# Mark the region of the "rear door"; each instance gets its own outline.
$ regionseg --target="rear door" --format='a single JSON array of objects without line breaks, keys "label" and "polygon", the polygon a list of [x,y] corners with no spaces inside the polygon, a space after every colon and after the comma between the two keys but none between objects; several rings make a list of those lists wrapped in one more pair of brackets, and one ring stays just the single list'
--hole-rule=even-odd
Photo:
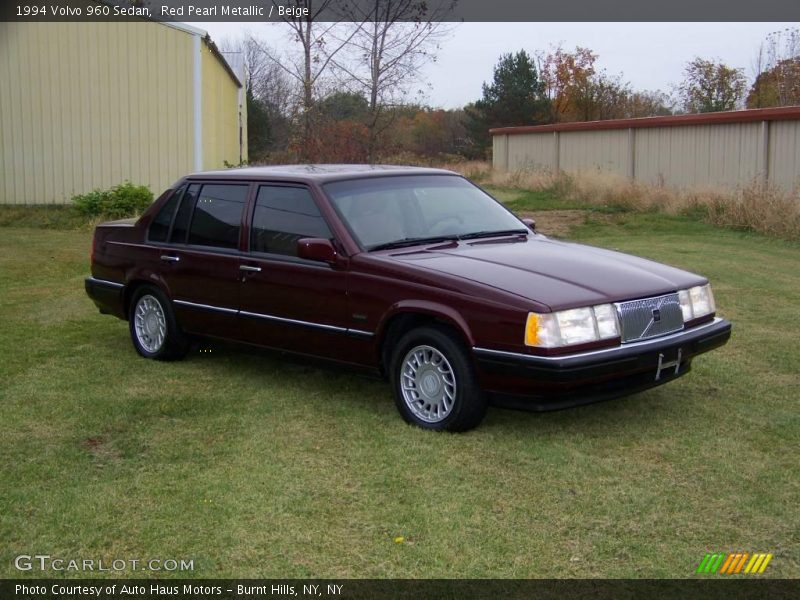
[{"label": "rear door", "polygon": [[224,182],[199,182],[190,184],[181,191],[182,195],[168,234],[167,242],[160,249],[160,274],[172,299],[179,322],[185,331],[189,332],[228,338],[238,338],[238,323],[240,243],[242,223],[250,185]]}]

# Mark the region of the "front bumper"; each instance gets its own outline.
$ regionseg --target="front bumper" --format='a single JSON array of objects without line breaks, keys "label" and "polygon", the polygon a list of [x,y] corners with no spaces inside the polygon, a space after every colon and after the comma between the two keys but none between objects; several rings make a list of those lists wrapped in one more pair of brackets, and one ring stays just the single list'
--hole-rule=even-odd
[{"label": "front bumper", "polygon": [[717,317],[713,321],[679,332],[658,338],[575,354],[549,357],[502,351],[478,347],[472,349],[486,388],[498,404],[537,410],[554,410],[626,395],[657,386],[686,374],[691,369],[691,358],[725,344],[731,336],[731,323]]}]

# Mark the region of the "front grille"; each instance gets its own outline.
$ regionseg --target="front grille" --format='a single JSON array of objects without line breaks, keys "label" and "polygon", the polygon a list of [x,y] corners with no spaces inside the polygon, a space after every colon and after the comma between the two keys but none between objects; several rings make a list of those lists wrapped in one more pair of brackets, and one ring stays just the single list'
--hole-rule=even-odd
[{"label": "front grille", "polygon": [[647,339],[663,335],[683,329],[683,317],[677,293],[657,297],[616,303],[623,343]]}]

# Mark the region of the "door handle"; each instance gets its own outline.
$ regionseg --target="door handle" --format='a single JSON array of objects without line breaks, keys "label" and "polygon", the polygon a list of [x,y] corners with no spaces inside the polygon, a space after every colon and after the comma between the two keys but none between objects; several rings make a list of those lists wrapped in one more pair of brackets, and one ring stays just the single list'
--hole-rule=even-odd
[{"label": "door handle", "polygon": [[161,255],[160,258],[162,261],[169,262],[178,262],[180,261],[180,257],[176,256],[166,255]]},{"label": "door handle", "polygon": [[262,268],[248,265],[240,265],[239,268],[241,271],[250,272],[261,272]]}]

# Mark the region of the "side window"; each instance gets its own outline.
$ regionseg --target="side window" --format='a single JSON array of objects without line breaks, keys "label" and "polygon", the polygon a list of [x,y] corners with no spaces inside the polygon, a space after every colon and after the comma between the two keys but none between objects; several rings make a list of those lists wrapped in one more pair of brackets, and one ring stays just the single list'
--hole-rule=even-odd
[{"label": "side window", "polygon": [[319,211],[308,189],[300,187],[276,186],[260,186],[258,192],[251,231],[250,251],[297,256],[297,241],[302,238],[312,237],[319,238],[331,238],[332,234]]},{"label": "side window", "polygon": [[184,194],[179,208],[178,208],[170,237],[170,242],[175,243],[185,243],[188,230],[188,227],[200,187],[200,184],[192,184]]},{"label": "side window", "polygon": [[236,249],[238,244],[240,225],[243,209],[246,201],[248,189],[248,185],[227,185],[211,184],[203,186],[198,197],[191,222],[188,239],[189,244]]},{"label": "side window", "polygon": [[168,201],[164,205],[153,220],[149,228],[148,239],[154,242],[165,242],[169,233],[169,229],[172,222],[175,211],[185,188],[181,188],[173,193]]}]

